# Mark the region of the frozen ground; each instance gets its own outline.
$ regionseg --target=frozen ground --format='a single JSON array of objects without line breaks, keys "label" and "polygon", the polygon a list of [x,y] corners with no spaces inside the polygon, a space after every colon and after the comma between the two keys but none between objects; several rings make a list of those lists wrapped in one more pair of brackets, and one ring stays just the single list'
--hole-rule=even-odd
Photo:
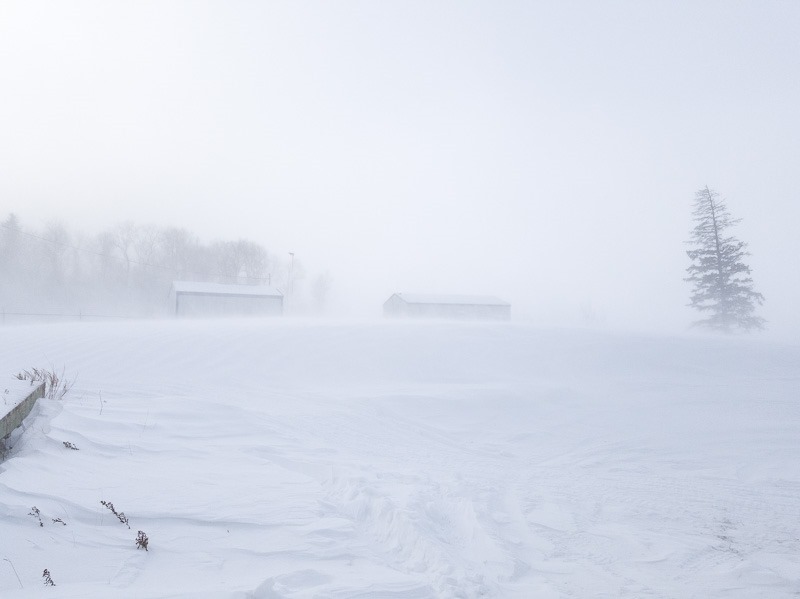
[{"label": "frozen ground", "polygon": [[[33,598],[395,598],[776,598],[800,596],[800,346],[754,340],[650,337],[542,330],[517,324],[398,323],[317,324],[286,321],[162,322],[1,327],[0,375],[35,366],[53,366],[78,380],[63,401],[40,400],[0,461],[0,597]],[[99,502],[110,501],[130,519],[130,530]],[[138,529],[149,535],[149,551],[137,550],[134,542]],[[41,573],[46,567],[58,587],[45,589]],[[29,511],[39,508],[44,526]]]}]

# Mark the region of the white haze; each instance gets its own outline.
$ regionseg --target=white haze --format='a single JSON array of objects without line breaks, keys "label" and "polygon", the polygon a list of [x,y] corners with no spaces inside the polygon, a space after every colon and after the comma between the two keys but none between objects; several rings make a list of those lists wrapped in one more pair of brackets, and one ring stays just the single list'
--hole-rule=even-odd
[{"label": "white haze", "polygon": [[292,251],[312,271],[330,271],[339,314],[376,315],[383,300],[395,291],[487,293],[512,301],[515,317],[538,323],[683,330],[695,316],[685,307],[689,290],[684,280],[692,194],[706,184],[718,190],[741,223],[735,233],[749,243],[755,283],[768,300],[761,311],[772,333],[798,336],[798,241],[797,146],[800,135],[800,5],[794,2],[300,2],[4,2],[0,9],[0,218],[12,212],[35,227],[56,218],[76,230],[96,231],[123,220],[185,227],[207,240],[248,238],[283,256]]}]

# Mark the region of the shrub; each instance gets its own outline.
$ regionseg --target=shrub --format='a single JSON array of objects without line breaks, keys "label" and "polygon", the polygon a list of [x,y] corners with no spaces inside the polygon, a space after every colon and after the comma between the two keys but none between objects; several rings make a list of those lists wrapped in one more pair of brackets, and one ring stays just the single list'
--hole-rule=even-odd
[{"label": "shrub", "polygon": [[148,552],[148,546],[149,540],[147,536],[144,532],[140,530],[137,536],[136,543],[137,549],[143,548]]}]

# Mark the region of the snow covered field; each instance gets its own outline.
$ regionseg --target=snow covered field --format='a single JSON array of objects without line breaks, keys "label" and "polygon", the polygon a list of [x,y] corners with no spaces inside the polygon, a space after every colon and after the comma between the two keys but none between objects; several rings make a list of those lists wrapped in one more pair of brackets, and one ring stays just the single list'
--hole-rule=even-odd
[{"label": "snow covered field", "polygon": [[[10,440],[0,467],[0,596],[79,598],[426,598],[697,597],[776,598],[800,596],[800,346],[760,340],[652,337],[538,329],[521,324],[417,323],[321,323],[277,321],[81,323],[0,328],[0,375],[35,366],[61,368],[78,382],[62,401],[42,400]],[[108,501],[129,518],[130,530],[99,502]],[[135,548],[139,529],[149,536],[149,552]],[[57,587],[44,587],[42,573],[47,567]],[[29,512],[37,506],[44,526]]]}]

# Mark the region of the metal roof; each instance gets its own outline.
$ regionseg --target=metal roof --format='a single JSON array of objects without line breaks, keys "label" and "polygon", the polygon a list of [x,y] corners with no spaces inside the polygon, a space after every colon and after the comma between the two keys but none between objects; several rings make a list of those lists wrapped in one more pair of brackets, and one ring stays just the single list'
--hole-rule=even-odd
[{"label": "metal roof", "polygon": [[414,304],[462,305],[482,305],[505,306],[509,306],[511,304],[493,296],[477,295],[425,294],[418,294],[398,293],[394,294],[408,304]]},{"label": "metal roof", "polygon": [[182,293],[212,295],[230,295],[249,296],[272,297],[282,297],[283,293],[276,288],[263,285],[246,285],[224,284],[201,282],[194,282],[174,281],[173,286],[175,293]]}]

